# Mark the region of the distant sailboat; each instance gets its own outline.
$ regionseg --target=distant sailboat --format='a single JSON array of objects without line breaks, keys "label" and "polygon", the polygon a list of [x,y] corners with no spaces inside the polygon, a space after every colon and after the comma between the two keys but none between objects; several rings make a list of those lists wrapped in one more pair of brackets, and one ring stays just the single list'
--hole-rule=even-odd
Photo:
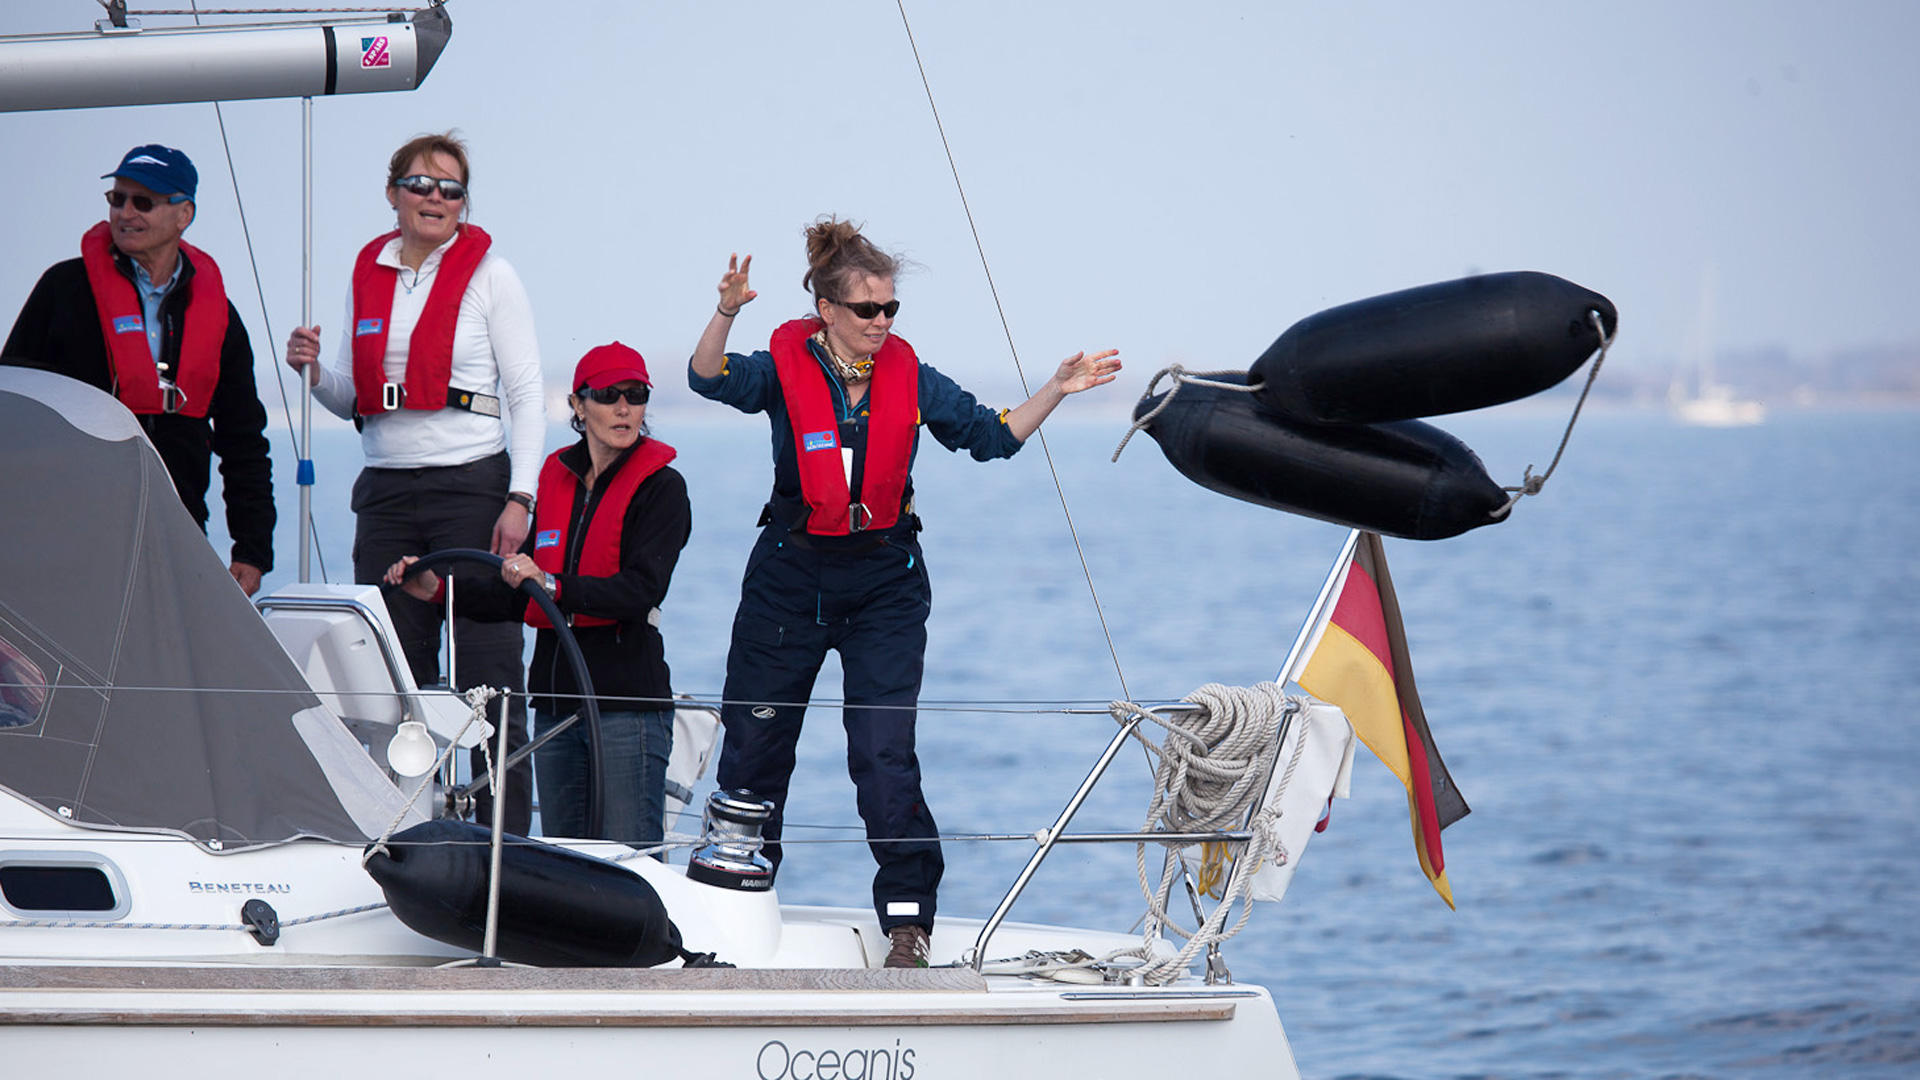
[{"label": "distant sailboat", "polygon": [[1767,407],[1760,401],[1737,398],[1732,388],[1715,380],[1713,370],[1713,335],[1716,293],[1716,276],[1711,264],[1704,273],[1699,318],[1687,342],[1686,359],[1676,368],[1668,397],[1669,411],[1679,422],[1694,426],[1717,427],[1753,426],[1764,422]]}]

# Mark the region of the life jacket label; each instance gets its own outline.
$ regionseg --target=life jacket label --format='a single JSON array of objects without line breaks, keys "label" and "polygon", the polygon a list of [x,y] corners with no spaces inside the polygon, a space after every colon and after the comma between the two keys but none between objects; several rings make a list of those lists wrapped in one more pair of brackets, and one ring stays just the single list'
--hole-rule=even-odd
[{"label": "life jacket label", "polygon": [[803,434],[803,447],[807,452],[838,449],[837,430],[828,430]]},{"label": "life jacket label", "polygon": [[362,318],[356,322],[355,331],[355,336],[366,336],[380,333],[383,325],[383,320],[378,318]]},{"label": "life jacket label", "polygon": [[536,550],[555,547],[560,543],[561,530],[553,529],[536,531],[535,546]]},{"label": "life jacket label", "polygon": [[145,333],[143,317],[135,315],[117,316],[113,321],[114,334]]}]

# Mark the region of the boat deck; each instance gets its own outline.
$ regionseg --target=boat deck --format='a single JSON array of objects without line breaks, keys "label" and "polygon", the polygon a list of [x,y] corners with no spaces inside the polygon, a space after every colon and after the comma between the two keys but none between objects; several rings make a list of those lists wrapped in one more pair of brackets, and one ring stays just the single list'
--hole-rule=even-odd
[{"label": "boat deck", "polygon": [[1095,989],[1023,981],[991,994],[989,981],[968,968],[888,969],[674,969],[301,966],[90,966],[0,965],[0,1025],[325,1026],[521,1026],[732,1027],[1046,1025],[1232,1020],[1241,989],[1175,992],[1149,989]]}]

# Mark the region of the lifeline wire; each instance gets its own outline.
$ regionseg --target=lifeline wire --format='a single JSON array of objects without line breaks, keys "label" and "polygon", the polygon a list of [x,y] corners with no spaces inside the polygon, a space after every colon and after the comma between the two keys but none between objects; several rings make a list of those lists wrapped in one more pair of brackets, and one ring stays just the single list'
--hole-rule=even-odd
[{"label": "lifeline wire", "polygon": [[[902,0],[895,0],[929,104],[983,268],[984,273],[1012,355],[1023,392],[1031,394],[1027,381],[984,249],[931,88]],[[1113,661],[1123,698],[1131,696],[1108,622],[1083,549],[1044,431],[1036,429],[1076,553],[1080,561],[1085,579]]]}]

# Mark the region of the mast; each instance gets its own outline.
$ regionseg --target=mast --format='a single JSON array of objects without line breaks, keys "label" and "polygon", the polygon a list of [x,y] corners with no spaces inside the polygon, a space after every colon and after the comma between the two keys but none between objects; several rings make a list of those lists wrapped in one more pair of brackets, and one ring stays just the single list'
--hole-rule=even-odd
[{"label": "mast", "polygon": [[[300,425],[296,481],[299,493],[299,539],[298,582],[311,582],[312,515],[311,500],[315,476],[311,453],[312,376],[303,370],[300,374]],[[301,326],[313,326],[312,305],[312,231],[313,209],[312,100],[311,96],[302,98],[302,253]]]}]

